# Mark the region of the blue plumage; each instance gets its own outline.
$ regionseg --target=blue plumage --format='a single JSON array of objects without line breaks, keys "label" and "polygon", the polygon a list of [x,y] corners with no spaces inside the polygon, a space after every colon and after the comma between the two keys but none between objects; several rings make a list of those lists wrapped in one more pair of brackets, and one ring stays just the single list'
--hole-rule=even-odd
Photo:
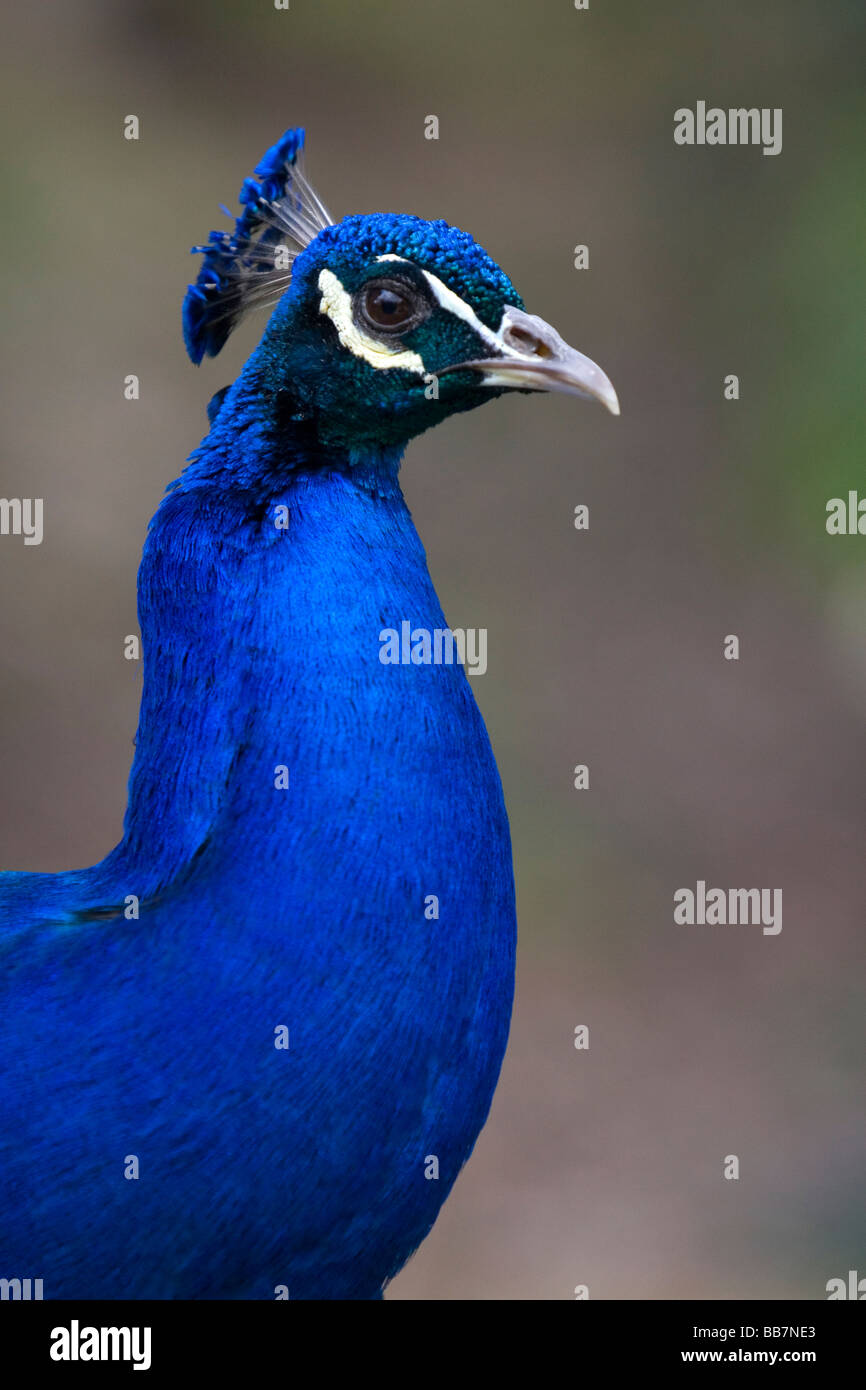
[{"label": "blue plumage", "polygon": [[[232,245],[214,239],[185,305],[184,330],[193,360],[217,351],[240,313],[271,296],[279,301],[257,352],[211,410],[211,430],[151,522],[138,579],[145,680],[123,841],[101,864],[75,873],[4,875],[0,881],[2,1136],[0,1140],[0,1266],[5,1277],[43,1278],[45,1297],[264,1298],[376,1298],[430,1228],[488,1113],[506,1042],[513,990],[515,923],[509,832],[499,777],[470,685],[460,664],[384,664],[379,634],[408,620],[416,631],[448,628],[397,480],[403,445],[431,422],[509,389],[542,389],[540,372],[567,374],[593,395],[602,389],[547,343],[499,268],[461,231],[409,217],[352,217],[333,227],[291,175],[302,138],[289,131],[258,167],[259,195],[248,192]],[[289,277],[273,261],[289,230],[295,239]]]},{"label": "blue plumage", "polygon": [[185,344],[192,360],[198,365],[206,355],[215,356],[222,348],[258,281],[273,270],[273,261],[266,253],[278,243],[285,229],[273,221],[273,209],[280,204],[286,213],[303,213],[303,197],[297,186],[301,172],[297,167],[304,144],[305,132],[301,129],[288,129],[274,146],[269,149],[255,170],[257,178],[244,180],[239,197],[243,210],[236,220],[233,232],[212,230],[207,244],[192,249],[204,256],[195,284],[189,287],[183,306],[183,328]]}]

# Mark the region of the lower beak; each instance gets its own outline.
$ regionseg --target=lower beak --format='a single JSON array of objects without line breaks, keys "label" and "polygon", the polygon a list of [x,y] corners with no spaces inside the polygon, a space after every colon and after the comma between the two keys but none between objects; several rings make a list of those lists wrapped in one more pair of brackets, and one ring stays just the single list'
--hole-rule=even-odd
[{"label": "lower beak", "polygon": [[620,415],[619,401],[613,385],[600,367],[589,358],[568,345],[552,327],[540,318],[509,306],[504,311],[502,324],[496,338],[497,356],[464,362],[444,369],[448,371],[471,369],[482,373],[481,386],[526,390],[563,392],[599,401],[614,415]]}]

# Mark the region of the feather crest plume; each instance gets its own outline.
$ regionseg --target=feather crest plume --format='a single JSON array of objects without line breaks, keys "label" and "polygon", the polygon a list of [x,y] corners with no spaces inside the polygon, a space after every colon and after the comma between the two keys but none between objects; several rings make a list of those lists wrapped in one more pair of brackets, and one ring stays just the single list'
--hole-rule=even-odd
[{"label": "feather crest plume", "polygon": [[238,198],[242,209],[232,232],[213,230],[206,244],[193,247],[191,252],[205,256],[196,280],[188,289],[183,303],[183,332],[188,355],[198,365],[206,355],[216,357],[239,320],[252,308],[273,306],[290,283],[292,260],[326,227],[334,222],[305,177],[302,165],[304,129],[291,128],[270,148],[255,169],[255,178],[245,179]]}]

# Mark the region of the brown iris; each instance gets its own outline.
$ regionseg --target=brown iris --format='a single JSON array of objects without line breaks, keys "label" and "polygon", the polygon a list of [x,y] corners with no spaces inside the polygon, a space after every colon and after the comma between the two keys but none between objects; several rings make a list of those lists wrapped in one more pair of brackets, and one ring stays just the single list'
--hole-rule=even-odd
[{"label": "brown iris", "polygon": [[427,316],[428,307],[423,297],[409,286],[395,281],[374,281],[365,286],[356,302],[362,318],[368,326],[380,333],[404,333]]}]

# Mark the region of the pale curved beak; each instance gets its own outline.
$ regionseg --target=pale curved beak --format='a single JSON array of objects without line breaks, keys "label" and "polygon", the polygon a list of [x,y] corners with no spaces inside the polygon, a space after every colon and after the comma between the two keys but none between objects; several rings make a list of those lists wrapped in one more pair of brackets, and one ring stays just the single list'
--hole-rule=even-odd
[{"label": "pale curved beak", "polygon": [[508,305],[505,310],[498,335],[490,334],[490,345],[496,356],[459,363],[442,370],[447,371],[472,369],[482,373],[481,385],[514,389],[563,392],[599,401],[615,416],[621,414],[616,392],[608,377],[595,362],[567,344],[553,328],[541,318]]}]

